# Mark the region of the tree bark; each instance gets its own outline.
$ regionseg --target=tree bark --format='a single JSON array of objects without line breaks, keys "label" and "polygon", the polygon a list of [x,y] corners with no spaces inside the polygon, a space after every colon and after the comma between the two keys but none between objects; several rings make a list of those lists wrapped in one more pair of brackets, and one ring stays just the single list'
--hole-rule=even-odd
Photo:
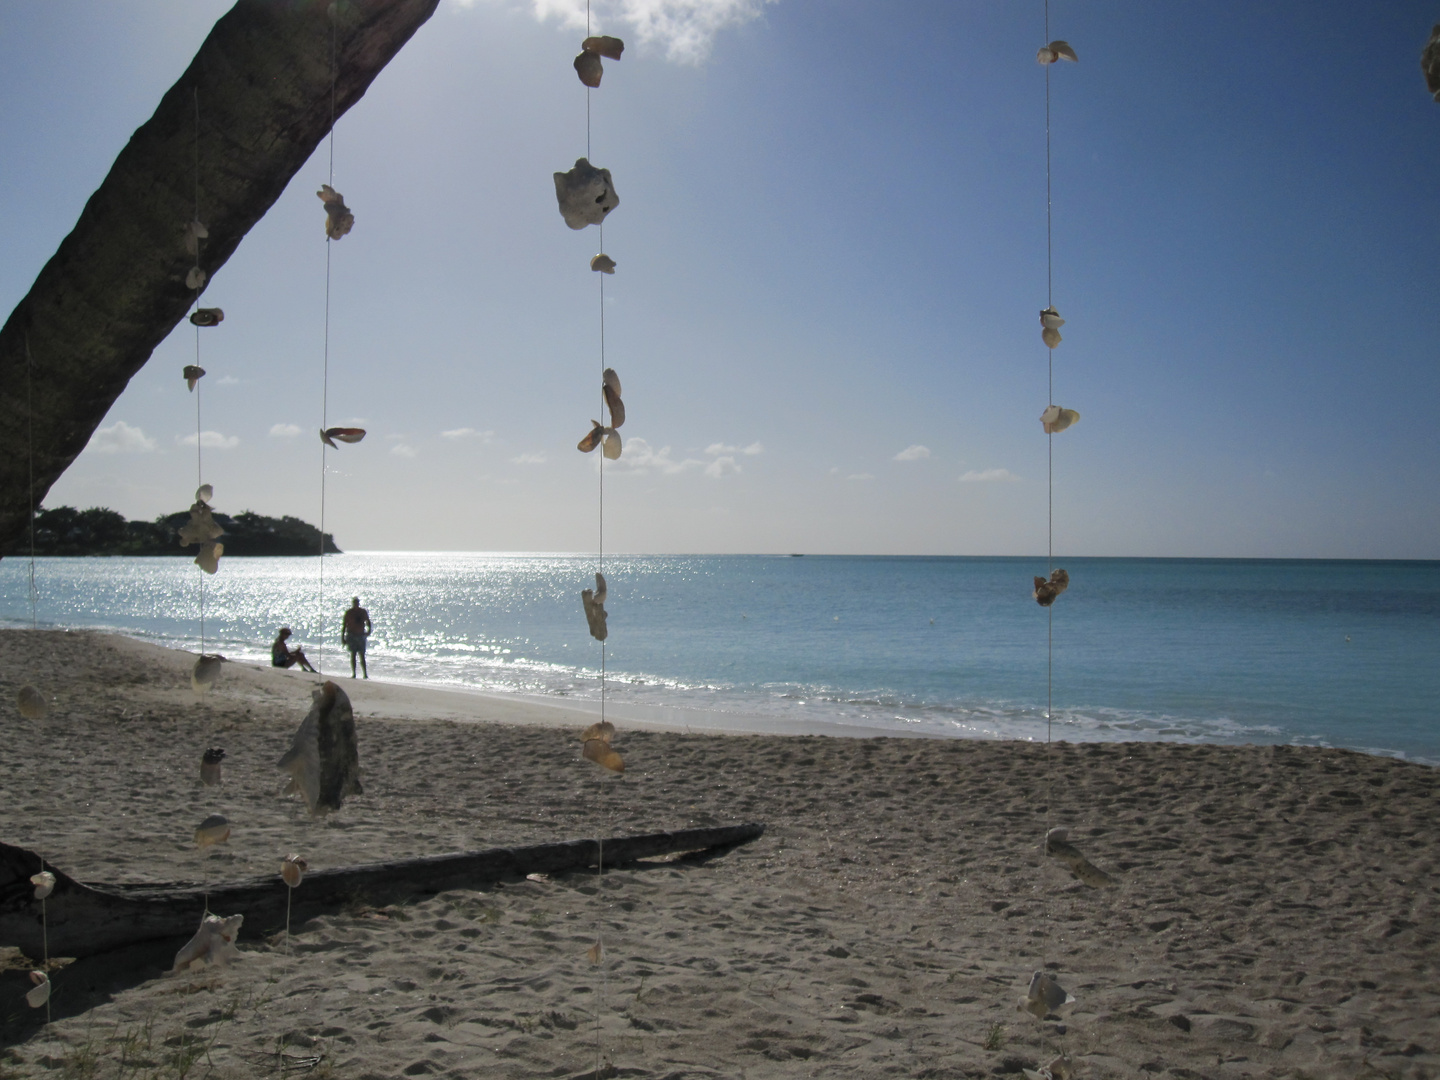
[{"label": "tree bark", "polygon": [[[334,60],[333,119],[342,115],[361,98],[375,77],[434,11],[436,0],[318,0],[240,0],[216,24],[183,76],[164,96],[153,116],[136,131],[64,240],[0,330],[0,555],[19,550],[27,529],[32,495],[29,474],[32,441],[35,506],[76,457],[131,378],[187,312],[194,296],[184,280],[195,259],[185,249],[185,226],[195,215],[197,150],[200,218],[210,233],[201,250],[201,267],[213,277],[278,197],[332,127],[332,31]],[[323,221],[317,201],[317,234]]]},{"label": "tree bark", "polygon": [[[597,865],[616,866],[662,855],[705,850],[726,850],[762,836],[765,824],[752,823],[596,840],[581,840],[446,855],[309,872],[290,898],[292,919],[300,920],[359,901],[376,902],[480,884],[532,873],[558,873]],[[284,927],[287,898],[277,863],[275,876],[217,885],[84,885],[50,865],[58,884],[45,902],[50,956],[83,957],[144,941],[193,935],[205,910],[222,916],[245,915],[244,936],[252,940]],[[42,868],[38,854],[0,842],[0,944],[18,947],[32,960],[42,954],[42,907],[28,878]]]}]

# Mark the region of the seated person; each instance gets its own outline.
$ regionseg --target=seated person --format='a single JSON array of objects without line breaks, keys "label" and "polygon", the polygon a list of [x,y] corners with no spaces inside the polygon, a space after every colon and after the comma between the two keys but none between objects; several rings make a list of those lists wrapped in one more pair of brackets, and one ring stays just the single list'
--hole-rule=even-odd
[{"label": "seated person", "polygon": [[272,667],[287,668],[298,665],[305,671],[315,673],[316,669],[312,666],[300,648],[289,649],[286,644],[286,640],[292,635],[289,627],[281,627],[272,646]]}]

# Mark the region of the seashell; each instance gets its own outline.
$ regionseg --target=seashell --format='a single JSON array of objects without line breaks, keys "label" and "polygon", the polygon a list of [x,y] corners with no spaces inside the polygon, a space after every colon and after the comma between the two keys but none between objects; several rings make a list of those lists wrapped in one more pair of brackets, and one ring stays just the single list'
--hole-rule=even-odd
[{"label": "seashell", "polygon": [[199,250],[199,240],[209,238],[208,230],[204,224],[197,219],[188,222],[185,228],[185,239],[184,244],[186,252],[193,256],[198,256]]},{"label": "seashell", "polygon": [[593,256],[590,262],[590,267],[592,271],[613,275],[617,266],[616,262],[610,257],[603,253]]},{"label": "seashell", "polygon": [[618,196],[615,192],[609,169],[597,169],[583,157],[578,159],[572,169],[565,173],[557,172],[553,174],[559,210],[568,227],[575,230],[603,222],[608,214],[618,206]]},{"label": "seashell", "polygon": [[1048,580],[1038,576],[1034,578],[1034,597],[1040,605],[1046,607],[1051,606],[1056,598],[1068,588],[1069,580],[1068,573],[1062,569],[1055,569]]},{"label": "seashell", "polygon": [[[208,786],[214,786],[222,783],[222,762],[227,753],[221,748],[209,748],[203,753],[200,769],[200,777],[203,783]],[[196,677],[192,673],[192,682]],[[223,659],[218,657],[214,659]]]},{"label": "seashell", "polygon": [[311,814],[317,816],[340,808],[346,796],[363,794],[353,713],[348,697],[333,681],[326,681],[312,692],[313,706],[297,731],[290,748],[277,763],[277,767],[290,773],[291,781],[285,792],[300,792]]},{"label": "seashell", "polygon": [[617,61],[621,60],[625,45],[622,40],[611,36],[592,36],[585,39],[582,43],[582,50]]},{"label": "seashell", "polygon": [[188,271],[185,279],[187,288],[194,290],[199,290],[203,288],[207,279],[207,275],[205,271],[196,265]]},{"label": "seashell", "polygon": [[333,448],[339,449],[334,440],[338,439],[342,442],[353,444],[362,441],[366,434],[366,430],[361,428],[341,427],[332,427],[319,432],[322,441]]},{"label": "seashell", "polygon": [[618,398],[622,393],[621,384],[618,375],[613,368],[606,367],[602,373],[602,381],[603,385],[614,393]]},{"label": "seashell", "polygon": [[195,935],[176,955],[172,969],[172,973],[181,971],[193,963],[207,962],[212,966],[221,967],[240,955],[235,945],[244,917],[238,914],[228,917],[213,915],[204,916]]},{"label": "seashell", "polygon": [[1047,326],[1042,328],[1042,340],[1050,349],[1056,349],[1063,339],[1058,330]]},{"label": "seashell", "polygon": [[48,702],[44,695],[33,685],[27,684],[20,687],[16,695],[17,708],[24,718],[34,720],[42,719],[48,713]]},{"label": "seashell", "polygon": [[583,743],[582,756],[608,770],[621,775],[624,771],[624,762],[620,755],[612,749],[608,742],[600,739],[593,739]]},{"label": "seashell", "polygon": [[1045,434],[1053,434],[1061,432],[1067,429],[1080,419],[1080,415],[1076,410],[1064,409],[1054,405],[1049,405],[1040,418]]},{"label": "seashell", "polygon": [[221,815],[215,814],[205,818],[195,832],[195,841],[198,846],[203,848],[226,842],[230,836],[231,830],[226,818]]},{"label": "seashell", "polygon": [[592,420],[592,429],[577,445],[577,449],[584,453],[589,453],[599,446],[606,430],[599,422]]},{"label": "seashell", "polygon": [[611,428],[606,430],[602,445],[602,452],[605,458],[615,460],[621,457],[622,448],[621,437]]},{"label": "seashell", "polygon": [[46,973],[39,971],[30,971],[30,978],[33,984],[33,988],[27,992],[25,998],[28,1005],[33,1008],[38,1008],[46,1004],[50,997],[51,985]]},{"label": "seashell", "polygon": [[1044,845],[1045,854],[1058,859],[1067,865],[1078,880],[1093,888],[1114,888],[1119,884],[1115,879],[1089,862],[1076,846],[1068,842],[1068,830],[1063,827],[1056,827],[1047,832]]},{"label": "seashell", "polygon": [[280,873],[285,884],[292,889],[298,887],[302,880],[304,874],[308,869],[308,862],[297,853],[289,853],[283,860]]},{"label": "seashell", "polygon": [[48,871],[42,871],[30,877],[30,882],[35,886],[34,895],[35,899],[43,900],[51,894],[56,886],[57,880],[54,874]]},{"label": "seashell", "polygon": [[327,217],[325,226],[327,238],[337,240],[350,232],[355,220],[353,213],[345,204],[343,196],[325,183],[317,194],[324,204]]},{"label": "seashell", "polygon": [[1065,324],[1066,320],[1061,317],[1056,309],[1052,306],[1041,310],[1039,316],[1042,327],[1049,329],[1058,329]]},{"label": "seashell", "polygon": [[601,962],[603,955],[603,948],[601,942],[597,941],[587,950],[587,956],[591,963],[597,965]]},{"label": "seashell", "polygon": [[614,390],[608,382],[602,385],[602,392],[607,406],[611,415],[611,430],[623,425],[625,421],[625,408],[618,391]]},{"label": "seashell", "polygon": [[204,693],[214,686],[218,680],[222,664],[226,662],[223,656],[216,654],[211,655],[201,654],[196,660],[192,668],[191,679],[193,689],[199,693]]},{"label": "seashell", "polygon": [[582,742],[588,742],[592,740],[598,740],[608,743],[612,740],[616,732],[614,724],[608,721],[601,721],[589,726],[580,736]]},{"label": "seashell", "polygon": [[603,76],[603,64],[599,55],[592,52],[583,51],[574,58],[573,66],[582,84],[589,88],[599,88]]},{"label": "seashell", "polygon": [[224,320],[224,311],[219,308],[198,308],[190,317],[190,322],[198,327],[209,327],[217,325]]},{"label": "seashell", "polygon": [[1037,53],[1037,62],[1043,65],[1049,65],[1062,59],[1078,63],[1078,58],[1071,46],[1065,40],[1056,40],[1040,48]]},{"label": "seashell", "polygon": [[223,530],[214,520],[209,506],[203,501],[197,500],[190,509],[191,519],[178,531],[179,546],[188,546],[192,544],[204,544],[214,540],[223,534]]},{"label": "seashell", "polygon": [[1033,974],[1025,1000],[1020,1004],[1020,1009],[1042,1020],[1057,1009],[1074,1002],[1075,998],[1064,990],[1054,978],[1042,971],[1037,971]]},{"label": "seashell", "polygon": [[199,379],[203,377],[206,373],[204,369],[195,365],[188,365],[183,368],[182,374],[186,381],[188,389],[193,392]]},{"label": "seashell", "polygon": [[1421,64],[1426,80],[1427,88],[1432,94],[1436,102],[1440,102],[1440,24],[1436,24],[1429,40],[1422,53]]},{"label": "seashell", "polygon": [[603,605],[607,596],[606,584],[602,574],[596,573],[596,590],[584,589],[581,594],[582,603],[591,635],[597,640],[604,641],[608,637],[607,619],[608,615]]},{"label": "seashell", "polygon": [[1028,1080],[1071,1080],[1073,1074],[1070,1062],[1065,1056],[1060,1055],[1035,1070],[1025,1068],[1021,1071]]},{"label": "seashell", "polygon": [[203,484],[196,489],[195,497],[195,501],[210,504],[213,500],[214,490],[213,485],[207,484]]},{"label": "seashell", "polygon": [[224,545],[216,542],[202,544],[196,557],[193,562],[207,573],[213,575],[218,571],[218,562],[224,551]]}]

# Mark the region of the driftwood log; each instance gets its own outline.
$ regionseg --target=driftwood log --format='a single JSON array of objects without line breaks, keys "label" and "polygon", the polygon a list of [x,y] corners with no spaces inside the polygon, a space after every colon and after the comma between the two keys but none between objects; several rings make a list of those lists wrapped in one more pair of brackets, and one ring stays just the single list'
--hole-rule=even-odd
[{"label": "driftwood log", "polygon": [[[79,453],[129,381],[187,312],[194,296],[184,280],[195,259],[185,249],[185,225],[195,216],[196,154],[201,219],[209,229],[199,262],[212,278],[329,132],[332,118],[332,28],[335,54],[334,116],[342,115],[361,98],[377,75],[434,11],[439,0],[313,0],[240,0],[216,24],[188,68],[132,137],[64,240],[0,330],[0,555],[11,552],[27,531],[29,506],[27,395],[33,391],[34,506]],[[27,340],[34,366],[27,386]],[[201,114],[197,148],[195,122],[197,95]]]},{"label": "driftwood log", "polygon": [[[494,849],[308,872],[293,894],[292,916],[303,919],[358,902],[376,902],[466,887],[532,873],[556,873],[596,866],[602,855],[605,868],[676,853],[722,850],[757,839],[765,830],[763,822],[738,825]],[[205,909],[221,915],[244,914],[245,936],[252,939],[284,927],[288,888],[279,877],[278,862],[276,875],[211,886],[196,884],[83,884],[49,864],[58,882],[46,902],[50,956],[84,957],[139,942],[192,935]],[[30,958],[42,955],[42,911],[29,878],[42,868],[38,854],[0,842],[0,945],[16,946]]]}]

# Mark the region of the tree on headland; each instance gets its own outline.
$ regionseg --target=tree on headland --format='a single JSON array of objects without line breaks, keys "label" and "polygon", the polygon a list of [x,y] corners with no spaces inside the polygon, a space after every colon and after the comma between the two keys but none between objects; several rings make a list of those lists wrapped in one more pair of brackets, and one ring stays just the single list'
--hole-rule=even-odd
[{"label": "tree on headland", "polygon": [[[151,522],[126,520],[122,514],[106,508],[77,509],[64,506],[38,511],[35,518],[35,554],[49,556],[140,555],[193,555],[195,548],[180,546],[177,531],[190,519],[187,511],[164,515]],[[214,512],[214,520],[225,531],[221,538],[227,556],[306,556],[318,553],[321,533],[315,526],[291,516],[274,518],[246,511],[232,517]],[[340,554],[332,533],[325,534],[325,553]]]}]

